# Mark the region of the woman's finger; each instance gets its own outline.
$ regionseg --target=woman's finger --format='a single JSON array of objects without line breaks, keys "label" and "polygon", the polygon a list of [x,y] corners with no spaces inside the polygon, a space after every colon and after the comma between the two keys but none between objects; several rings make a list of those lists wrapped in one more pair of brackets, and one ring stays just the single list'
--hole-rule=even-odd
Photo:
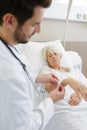
[{"label": "woman's finger", "polygon": [[[80,85],[78,89],[78,90],[81,94],[86,102],[87,100],[87,89],[84,85]],[[78,92],[76,93],[78,94]],[[79,96],[80,95],[78,95],[78,96]]]}]

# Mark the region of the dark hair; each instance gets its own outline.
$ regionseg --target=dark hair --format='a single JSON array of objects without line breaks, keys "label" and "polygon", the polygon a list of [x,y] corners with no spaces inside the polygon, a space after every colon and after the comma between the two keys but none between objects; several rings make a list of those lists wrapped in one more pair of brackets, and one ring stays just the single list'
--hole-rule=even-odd
[{"label": "dark hair", "polygon": [[35,8],[38,6],[45,8],[49,7],[52,1],[53,0],[0,0],[0,24],[2,24],[3,20],[2,21],[3,16],[7,13],[10,13],[14,15],[17,19],[20,25],[22,25],[27,19],[32,17],[34,13]]}]

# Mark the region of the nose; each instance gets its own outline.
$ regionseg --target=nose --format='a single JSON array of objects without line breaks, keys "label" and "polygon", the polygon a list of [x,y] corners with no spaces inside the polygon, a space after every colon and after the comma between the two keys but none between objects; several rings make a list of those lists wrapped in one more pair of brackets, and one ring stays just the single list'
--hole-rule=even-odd
[{"label": "nose", "polygon": [[55,58],[57,56],[54,55],[51,57]]},{"label": "nose", "polygon": [[40,24],[37,24],[35,28],[35,32],[38,33],[40,33],[41,29],[41,28]]},{"label": "nose", "polygon": [[52,57],[53,60],[56,60],[57,58],[54,54]]}]

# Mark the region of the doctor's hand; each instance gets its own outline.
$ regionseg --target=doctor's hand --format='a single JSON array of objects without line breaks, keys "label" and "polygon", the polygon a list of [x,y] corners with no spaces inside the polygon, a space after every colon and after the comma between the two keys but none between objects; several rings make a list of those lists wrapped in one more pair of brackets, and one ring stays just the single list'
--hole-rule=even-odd
[{"label": "doctor's hand", "polygon": [[64,87],[62,86],[58,86],[60,87],[57,87],[49,93],[49,97],[53,100],[54,103],[62,99],[64,99],[65,91]]},{"label": "doctor's hand", "polygon": [[35,82],[38,83],[51,83],[53,85],[57,86],[58,84],[58,79],[56,75],[50,73],[50,74],[37,75],[39,76],[37,77]]}]

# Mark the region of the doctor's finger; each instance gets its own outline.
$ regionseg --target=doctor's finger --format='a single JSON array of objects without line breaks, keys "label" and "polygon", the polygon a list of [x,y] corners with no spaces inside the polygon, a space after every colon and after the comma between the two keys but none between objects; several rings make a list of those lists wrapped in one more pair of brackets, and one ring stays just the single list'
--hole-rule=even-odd
[{"label": "doctor's finger", "polygon": [[52,74],[52,77],[58,80],[58,77],[56,75]]}]

